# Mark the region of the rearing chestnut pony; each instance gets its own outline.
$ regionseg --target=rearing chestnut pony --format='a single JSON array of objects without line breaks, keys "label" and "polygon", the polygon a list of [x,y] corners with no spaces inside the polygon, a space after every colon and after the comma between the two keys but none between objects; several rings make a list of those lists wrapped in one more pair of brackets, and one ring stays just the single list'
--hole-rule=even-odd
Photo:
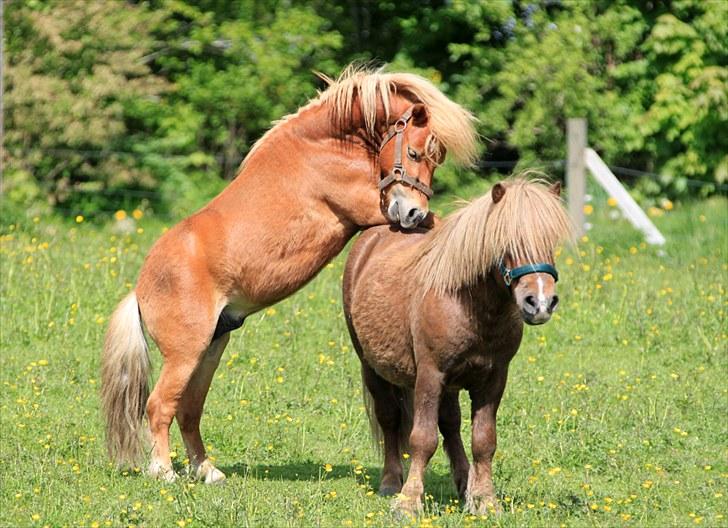
[{"label": "rearing chestnut pony", "polygon": [[[459,162],[472,163],[477,144],[472,115],[451,101],[426,80],[413,74],[368,71],[351,67],[314,100],[294,114],[284,118],[258,141],[243,163],[235,180],[206,206],[165,233],[149,251],[135,288],[120,304],[110,320],[102,362],[102,396],[109,453],[120,463],[136,463],[143,456],[143,416],[147,414],[152,443],[152,458],[148,473],[167,479],[175,478],[169,454],[169,426],[176,417],[194,474],[210,484],[226,478],[207,458],[198,426],[208,389],[232,330],[241,326],[245,317],[283,299],[306,284],[363,227],[392,223],[406,229],[415,227],[427,216],[432,174],[447,151]],[[164,362],[154,391],[148,392],[150,365],[142,324],[160,349]]]},{"label": "rearing chestnut pony", "polygon": [[[560,187],[520,178],[495,185],[491,191],[443,220],[435,229],[406,234],[390,227],[375,227],[364,232],[351,249],[344,275],[344,309],[353,345],[360,358],[372,432],[384,442],[384,466],[380,489],[382,496],[401,492],[394,507],[411,515],[421,510],[426,466],[437,447],[439,426],[456,487],[471,513],[483,514],[497,505],[491,474],[491,463],[496,447],[496,414],[506,383],[509,362],[520,347],[524,321],[529,324],[546,323],[559,302],[554,288],[558,277],[552,258],[556,244],[570,235],[570,223],[558,196]],[[468,390],[472,403],[472,468],[465,454],[460,434],[461,421],[458,394],[460,389]],[[403,487],[402,452],[409,448],[411,467]]]}]

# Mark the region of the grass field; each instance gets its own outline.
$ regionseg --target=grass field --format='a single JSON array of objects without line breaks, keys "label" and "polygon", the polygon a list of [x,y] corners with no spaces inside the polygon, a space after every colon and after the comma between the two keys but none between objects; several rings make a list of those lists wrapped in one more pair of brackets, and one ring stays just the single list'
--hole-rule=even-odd
[{"label": "grass field", "polygon": [[[42,219],[2,224],[2,301],[0,526],[380,526],[393,524],[388,500],[376,496],[380,465],[368,436],[358,369],[341,314],[340,290],[343,256],[328,266],[315,281],[292,298],[250,318],[232,338],[212,386],[203,421],[203,436],[216,463],[229,477],[224,486],[210,487],[182,478],[172,485],[152,480],[134,471],[115,471],[105,456],[99,402],[99,356],[107,319],[116,303],[131,288],[146,251],[164,227],[160,220],[143,217],[132,235],[114,235],[110,226]],[[613,219],[604,195],[594,200],[589,239],[559,256],[561,310],[550,324],[526,330],[524,342],[511,366],[509,383],[499,413],[499,447],[494,464],[494,479],[505,513],[496,518],[477,518],[461,511],[441,448],[435,455],[426,480],[426,515],[409,523],[424,526],[728,526],[728,371],[726,313],[728,309],[728,202],[721,198],[651,212],[669,242],[662,257],[622,221]],[[172,432],[178,470],[186,463],[176,424]],[[151,351],[156,370],[161,362],[157,350]],[[470,422],[463,425],[467,448]],[[463,394],[464,415],[470,406]]]}]

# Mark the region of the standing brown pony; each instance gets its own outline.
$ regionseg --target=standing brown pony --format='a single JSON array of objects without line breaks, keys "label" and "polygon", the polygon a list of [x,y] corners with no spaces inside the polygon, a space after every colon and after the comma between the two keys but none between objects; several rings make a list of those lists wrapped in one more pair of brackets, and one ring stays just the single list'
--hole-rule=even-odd
[{"label": "standing brown pony", "polygon": [[[435,167],[448,150],[458,162],[472,162],[477,142],[471,115],[439,92],[431,83],[415,75],[348,68],[336,82],[329,79],[329,88],[295,114],[284,118],[260,139],[246,158],[236,179],[203,209],[173,227],[154,244],[142,268],[136,288],[122,301],[111,318],[102,359],[103,404],[109,453],[120,463],[135,463],[143,454],[143,418],[146,410],[152,439],[152,458],[148,473],[167,479],[175,478],[169,454],[169,426],[176,416],[194,475],[211,483],[226,478],[207,458],[199,427],[204,401],[231,330],[241,326],[245,317],[283,299],[303,286],[342,249],[353,234],[363,227],[393,222],[404,228],[413,228],[428,214],[429,187]],[[142,321],[165,359],[155,388],[148,394],[150,366]]]},{"label": "standing brown pony", "polygon": [[[552,262],[555,245],[570,234],[569,221],[558,196],[560,187],[518,179],[495,185],[490,192],[450,216],[433,230],[406,234],[391,227],[377,227],[366,231],[353,246],[344,272],[344,307],[351,338],[361,361],[363,381],[375,409],[367,406],[375,437],[384,437],[384,466],[379,492],[385,496],[402,492],[394,506],[411,515],[421,510],[425,469],[438,444],[438,425],[442,435],[456,487],[471,513],[482,514],[497,506],[491,474],[491,463],[496,447],[496,412],[505,387],[509,362],[519,349],[524,323],[545,324],[558,303],[554,288],[558,276]],[[458,391],[468,390],[472,403],[472,441],[473,467],[469,466],[460,435],[460,414]],[[408,447],[412,465],[403,488],[402,452]]]}]

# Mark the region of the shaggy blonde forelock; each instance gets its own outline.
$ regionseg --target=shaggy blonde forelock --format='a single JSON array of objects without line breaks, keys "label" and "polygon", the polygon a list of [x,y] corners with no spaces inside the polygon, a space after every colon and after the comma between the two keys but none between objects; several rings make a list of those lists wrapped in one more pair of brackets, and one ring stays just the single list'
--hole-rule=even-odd
[{"label": "shaggy blonde forelock", "polygon": [[506,254],[519,263],[551,262],[555,247],[562,241],[571,239],[572,225],[560,199],[544,180],[528,180],[522,175],[502,183],[505,192],[501,200],[494,204],[490,191],[444,219],[443,223],[433,231],[421,250],[415,266],[415,272],[425,291],[434,290],[439,293],[449,292],[473,284],[491,270]]}]

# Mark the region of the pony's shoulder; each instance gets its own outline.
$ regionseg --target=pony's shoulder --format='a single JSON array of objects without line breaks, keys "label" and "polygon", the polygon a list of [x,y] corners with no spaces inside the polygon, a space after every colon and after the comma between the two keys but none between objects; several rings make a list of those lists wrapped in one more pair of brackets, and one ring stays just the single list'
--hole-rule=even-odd
[{"label": "pony's shoulder", "polygon": [[352,262],[366,260],[375,255],[386,256],[384,255],[390,253],[390,249],[402,249],[418,244],[432,230],[427,228],[417,228],[409,230],[405,230],[396,225],[381,225],[368,228],[356,239],[352,247],[347,260],[347,265]]}]

